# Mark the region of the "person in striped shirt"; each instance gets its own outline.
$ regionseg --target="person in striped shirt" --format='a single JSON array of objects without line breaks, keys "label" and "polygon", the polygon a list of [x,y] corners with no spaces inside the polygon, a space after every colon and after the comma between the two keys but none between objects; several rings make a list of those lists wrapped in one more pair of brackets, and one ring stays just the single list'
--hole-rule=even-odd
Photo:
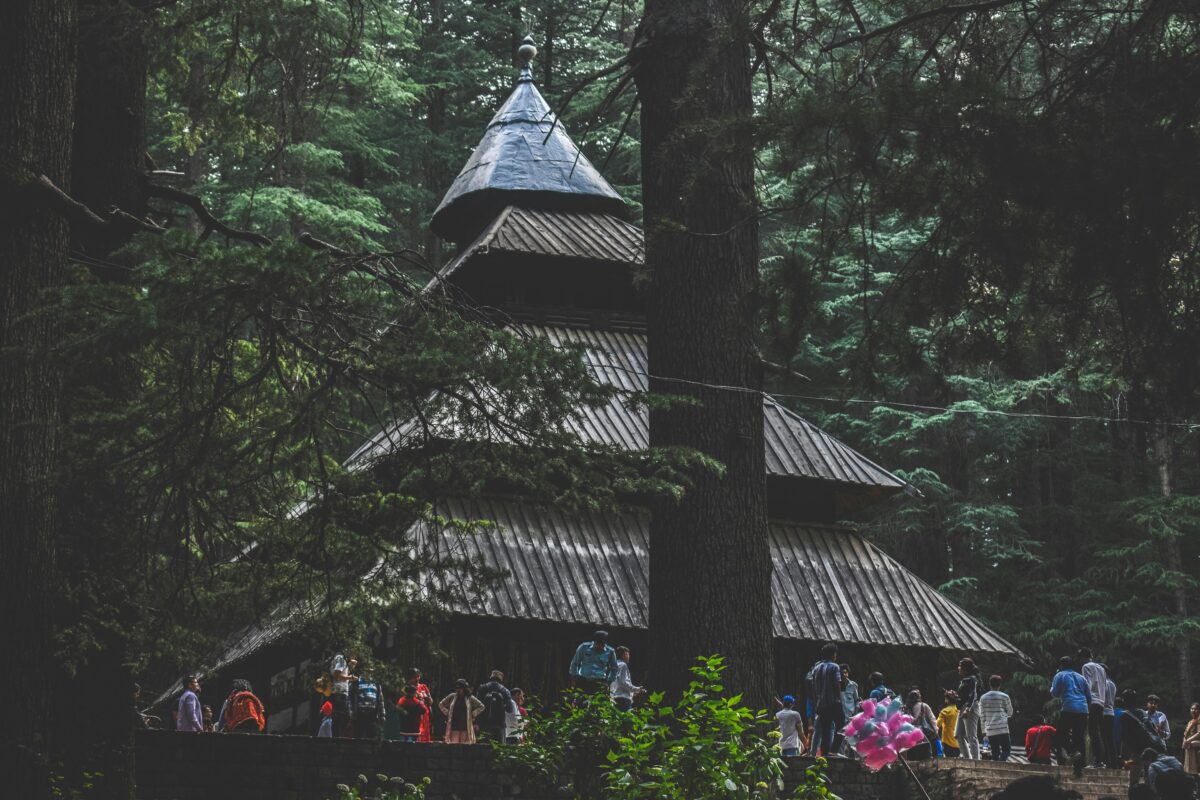
[{"label": "person in striped shirt", "polygon": [[1011,751],[1011,739],[1008,720],[1014,714],[1010,696],[1000,690],[1003,678],[999,675],[992,675],[989,679],[990,690],[980,697],[980,715],[985,734],[989,739],[992,761],[1007,761]]}]

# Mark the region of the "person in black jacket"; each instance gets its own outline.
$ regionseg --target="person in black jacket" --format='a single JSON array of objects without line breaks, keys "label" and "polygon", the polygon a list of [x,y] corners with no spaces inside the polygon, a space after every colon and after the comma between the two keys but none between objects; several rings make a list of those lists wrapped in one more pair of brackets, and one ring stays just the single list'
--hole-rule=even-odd
[{"label": "person in black jacket", "polygon": [[509,712],[516,710],[509,689],[503,685],[504,675],[500,670],[493,670],[488,681],[480,685],[476,692],[476,697],[483,703],[484,708],[477,719],[479,730],[481,735],[494,741],[503,743],[505,739],[506,724]]},{"label": "person in black jacket", "polygon": [[958,670],[961,680],[958,690],[958,703],[959,713],[955,736],[959,744],[960,757],[976,760],[981,759],[979,738],[980,716],[979,700],[981,693],[977,667],[972,659],[964,658],[959,661]]}]

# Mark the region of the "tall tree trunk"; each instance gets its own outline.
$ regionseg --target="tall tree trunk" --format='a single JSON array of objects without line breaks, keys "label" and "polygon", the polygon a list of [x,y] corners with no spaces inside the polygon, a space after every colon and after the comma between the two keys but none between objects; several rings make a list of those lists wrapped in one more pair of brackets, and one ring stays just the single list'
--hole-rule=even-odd
[{"label": "tall tree trunk", "polygon": [[[1155,429],[1154,449],[1158,472],[1160,497],[1165,503],[1171,500],[1174,490],[1174,468],[1175,448],[1169,427],[1162,425]],[[1190,644],[1188,636],[1180,635],[1176,642],[1176,659],[1178,674],[1179,701],[1182,706],[1193,700],[1193,687]],[[1178,579],[1185,577],[1181,547],[1178,535],[1167,535],[1163,542],[1165,567]],[[1188,619],[1188,592],[1186,586],[1178,586],[1172,590],[1175,614],[1181,622]]]},{"label": "tall tree trunk", "polygon": [[764,708],[770,696],[771,628],[770,557],[767,527],[761,369],[755,345],[758,247],[751,133],[752,106],[746,6],[717,0],[648,0],[633,58],[642,109],[642,159],[649,286],[648,319],[650,384],[655,393],[682,395],[693,401],[650,410],[651,446],[692,448],[723,464],[724,472],[699,474],[681,502],[661,501],[652,510],[650,549],[650,620],[655,684],[677,694],[687,683],[695,657],[719,652],[728,660],[727,686]]},{"label": "tall tree trunk", "polygon": [[69,0],[11,0],[0,5],[0,154],[3,158],[4,221],[0,225],[0,526],[0,578],[0,639],[6,647],[6,724],[0,727],[0,759],[6,796],[35,798],[49,795],[44,760],[51,744],[54,683],[46,678],[47,667],[53,663],[51,602],[55,594],[56,478],[62,380],[51,355],[60,330],[47,304],[64,280],[69,237],[67,222],[51,210],[16,194],[29,177],[44,174],[60,188],[70,190],[71,115],[75,74],[75,5]]}]

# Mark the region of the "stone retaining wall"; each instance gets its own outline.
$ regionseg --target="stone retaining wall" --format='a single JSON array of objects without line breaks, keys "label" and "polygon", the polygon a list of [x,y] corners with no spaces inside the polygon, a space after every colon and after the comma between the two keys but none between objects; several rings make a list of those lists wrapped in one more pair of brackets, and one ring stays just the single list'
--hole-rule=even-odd
[{"label": "stone retaining wall", "polygon": [[[137,733],[137,800],[333,800],[337,783],[352,784],[358,774],[398,776],[413,782],[430,777],[429,800],[496,800],[519,797],[523,800],[548,800],[521,791],[510,779],[495,772],[491,746],[477,746],[322,739],[291,736],[194,734],[154,731]],[[1129,774],[1111,770],[1087,770],[1078,781],[1067,768],[953,759],[912,764],[933,800],[984,800],[1016,779],[1032,774],[1049,774],[1088,800],[1126,797]],[[834,791],[845,800],[924,800],[909,775],[896,765],[874,773],[855,760],[833,759],[827,771]],[[787,769],[788,789],[795,786],[812,760],[791,757]]]}]

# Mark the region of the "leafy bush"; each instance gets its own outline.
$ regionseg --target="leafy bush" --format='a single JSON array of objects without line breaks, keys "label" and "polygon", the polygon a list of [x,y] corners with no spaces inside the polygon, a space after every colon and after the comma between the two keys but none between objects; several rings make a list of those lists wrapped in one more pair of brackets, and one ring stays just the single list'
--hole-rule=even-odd
[{"label": "leafy bush", "polygon": [[[730,800],[780,796],[783,789],[783,761],[773,739],[778,736],[767,713],[750,709],[741,703],[741,695],[727,696],[720,677],[725,668],[722,656],[701,657],[691,670],[694,677],[683,697],[674,705],[665,704],[662,693],[651,694],[645,703],[626,713],[616,709],[603,690],[593,694],[569,693],[560,707],[532,719],[526,729],[526,745],[496,747],[498,764],[532,791],[560,790],[576,800]],[[808,771],[795,797],[836,799],[826,785],[823,760],[818,760]]]},{"label": "leafy bush", "polygon": [[355,785],[338,784],[336,788],[338,792],[336,800],[424,800],[430,779],[426,777],[419,783],[409,783],[398,777],[394,777],[383,774],[376,774],[374,783],[365,775],[359,774]]}]

